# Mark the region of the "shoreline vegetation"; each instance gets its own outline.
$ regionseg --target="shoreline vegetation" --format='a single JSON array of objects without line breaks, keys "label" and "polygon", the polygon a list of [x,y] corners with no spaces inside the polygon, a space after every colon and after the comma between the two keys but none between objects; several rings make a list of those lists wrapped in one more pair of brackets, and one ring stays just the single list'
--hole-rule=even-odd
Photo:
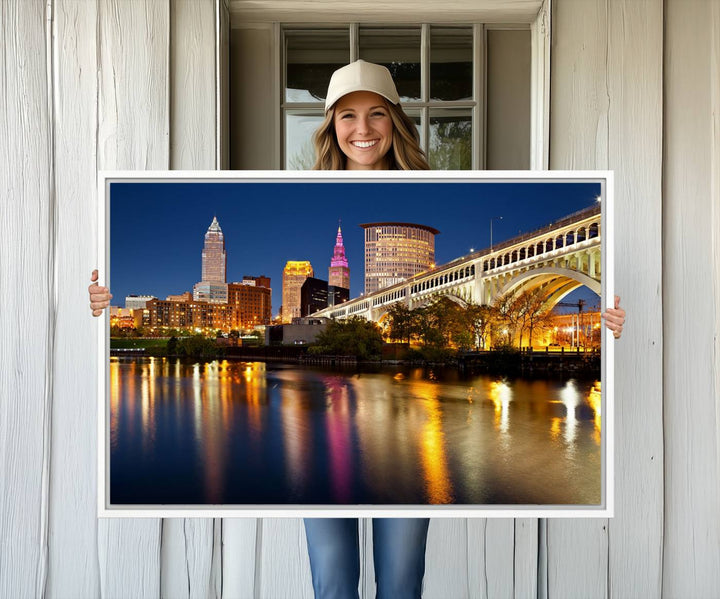
[{"label": "shoreline vegetation", "polygon": [[558,371],[583,372],[601,375],[599,337],[588,340],[587,347],[522,347],[523,341],[549,327],[551,322],[541,294],[537,290],[523,293],[496,306],[461,306],[449,299],[443,298],[427,306],[410,310],[400,301],[389,308],[384,329],[374,322],[357,317],[341,320],[332,320],[308,345],[264,345],[260,333],[253,337],[240,337],[239,330],[228,333],[218,330],[213,337],[176,329],[164,331],[165,337],[140,337],[144,331],[111,329],[111,355],[142,355],[209,360],[220,359],[254,360],[330,366],[379,365],[439,366],[480,372],[507,373],[530,371]]},{"label": "shoreline vegetation", "polygon": [[600,376],[600,353],[596,351],[584,351],[565,349],[550,351],[546,348],[532,350],[503,347],[484,351],[441,350],[424,348],[414,348],[405,343],[384,344],[381,354],[368,358],[359,358],[352,354],[312,352],[313,346],[308,345],[292,346],[247,346],[217,345],[213,339],[198,336],[182,339],[152,338],[119,339],[111,337],[110,356],[121,357],[149,356],[197,361],[210,361],[221,359],[232,361],[256,361],[336,368],[372,368],[392,366],[427,367],[440,367],[468,371],[501,374],[511,374],[519,372],[567,372]]}]

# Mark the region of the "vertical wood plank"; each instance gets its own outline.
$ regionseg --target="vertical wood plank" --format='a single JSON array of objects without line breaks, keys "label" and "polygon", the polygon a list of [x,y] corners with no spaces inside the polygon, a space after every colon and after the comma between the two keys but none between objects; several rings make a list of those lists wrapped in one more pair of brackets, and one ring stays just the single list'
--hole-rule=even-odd
[{"label": "vertical wood plank", "polygon": [[538,564],[539,532],[538,519],[532,518],[515,518],[514,523],[514,589],[513,596],[518,599],[528,597],[539,597],[538,588]]},{"label": "vertical wood plank", "polygon": [[[215,142],[216,131],[215,14],[214,0],[170,0],[169,76],[170,126],[170,168],[184,170],[205,170],[214,168],[216,159]],[[213,520],[200,518],[187,519],[171,518],[163,522],[161,568],[161,596],[171,598],[212,596],[221,584],[221,554],[214,553],[215,527]]]},{"label": "vertical wood plank", "polygon": [[663,281],[665,357],[664,385],[665,451],[665,549],[663,557],[663,592],[665,596],[714,597],[720,594],[720,490],[720,444],[718,424],[720,408],[717,344],[720,322],[717,306],[718,257],[710,252],[718,246],[717,214],[719,201],[717,164],[719,147],[717,71],[720,28],[720,12],[714,2],[669,0],[665,4],[665,77],[664,236],[665,276]]},{"label": "vertical wood plank", "polygon": [[[608,168],[607,143],[608,94],[606,87],[607,23],[606,0],[599,0],[577,3],[564,0],[555,0],[552,5],[551,88],[551,147],[550,168],[557,169]],[[606,597],[608,560],[606,521],[549,520],[546,527],[547,572],[543,574],[549,597]]]},{"label": "vertical wood plank", "polygon": [[312,599],[313,594],[306,538],[302,519],[264,518],[258,523],[262,531],[260,538],[259,564],[256,561],[256,582],[255,589],[256,597],[279,597]]},{"label": "vertical wood plank", "polygon": [[547,533],[548,556],[547,575],[548,597],[556,597],[572,599],[579,597],[586,599],[605,599],[608,595],[608,551],[607,520],[603,519],[582,520],[570,519],[548,520]]},{"label": "vertical wood plank", "polygon": [[472,559],[474,549],[471,545],[472,540],[468,530],[470,524],[473,520],[462,518],[439,518],[430,520],[426,553],[426,567],[423,585],[423,599],[441,598],[452,596],[458,599],[464,599],[475,596],[468,582],[469,570],[477,568],[479,564]]},{"label": "vertical wood plank", "polygon": [[[662,322],[660,224],[662,111],[661,99],[662,9],[661,2],[574,2],[555,0],[553,6],[551,168],[608,168],[615,171],[616,288],[630,316],[623,338],[616,344],[615,377],[615,488],[616,518],[612,521],[549,521],[547,525],[548,596],[617,596],[660,595],[660,557],[662,550],[662,471],[656,461],[662,459],[661,414],[662,376],[662,336],[658,323]],[[623,257],[643,255],[643,261],[629,261]]]},{"label": "vertical wood plank", "polygon": [[167,518],[163,520],[161,562],[161,597],[176,599],[184,597],[203,599],[211,595],[215,587],[212,575],[214,535],[213,519],[201,518],[186,519],[180,518]]},{"label": "vertical wood plank", "polygon": [[49,573],[46,597],[99,597],[100,579],[97,551],[97,386],[94,374],[90,376],[80,365],[93,363],[97,358],[95,327],[98,322],[90,315],[86,287],[90,284],[89,274],[96,266],[93,256],[97,255],[96,142],[97,106],[97,5],[79,0],[55,0],[54,5],[54,89],[55,189],[57,202],[55,258],[57,327],[54,351],[52,441],[50,499]]},{"label": "vertical wood plank", "polygon": [[99,169],[135,169],[140,170],[167,169],[169,165],[168,62],[169,6],[167,1],[149,2],[126,2],[122,0],[98,0],[100,47],[98,147]]},{"label": "vertical wood plank", "polygon": [[[609,96],[607,86],[607,0],[595,0],[578,3],[571,0],[553,0],[552,10],[550,160],[550,169],[608,169],[608,122]],[[603,598],[607,596],[608,549],[607,544],[607,520],[549,519],[546,525],[546,571],[540,575],[547,584],[547,597],[592,597]]]},{"label": "vertical wood plank", "polygon": [[[609,592],[615,597],[662,596],[663,502],[663,461],[662,402],[663,336],[661,326],[663,311],[661,292],[663,263],[662,232],[662,143],[663,117],[662,106],[663,0],[615,0],[608,3],[609,168],[615,172],[615,257],[616,289],[628,314],[628,325],[622,337],[615,345],[615,517],[608,522],[609,564]],[[643,255],[642,261],[628,261],[626,257]]]},{"label": "vertical wood plank", "polygon": [[552,0],[552,11],[550,146],[550,169],[603,169],[608,167],[607,144],[608,131],[607,122],[609,100],[606,84],[607,28],[607,0],[587,0],[580,2],[569,0]]},{"label": "vertical wood plank", "polygon": [[[167,2],[125,2],[121,0],[100,0],[98,4],[100,46],[98,146],[98,164],[100,169],[167,169],[169,164],[168,63],[169,6]],[[118,597],[155,598],[160,595],[162,521],[158,519],[114,520],[104,519],[99,522],[98,539],[102,597]]]},{"label": "vertical wood plank", "polygon": [[467,578],[470,598],[476,598],[513,597],[514,581],[514,554],[515,548],[514,519],[468,519],[468,571]]},{"label": "vertical wood plank", "polygon": [[215,11],[214,0],[171,0],[170,9],[171,22],[170,43],[170,169],[211,170],[216,167],[216,68]]},{"label": "vertical wood plank", "polygon": [[0,243],[0,327],[2,334],[0,349],[0,537],[0,597],[30,597],[43,595],[47,573],[46,560],[50,431],[52,352],[54,318],[52,234],[54,195],[50,184],[52,173],[51,116],[48,111],[49,83],[47,76],[45,1],[37,0],[26,2],[1,2],[0,7],[0,62],[3,66],[0,88],[0,216],[3,227]]},{"label": "vertical wood plank", "polygon": [[261,539],[257,537],[261,532],[262,520],[253,518],[223,519],[222,562],[222,598],[227,599],[250,599],[261,596],[256,591],[256,572],[258,572],[258,548]]}]

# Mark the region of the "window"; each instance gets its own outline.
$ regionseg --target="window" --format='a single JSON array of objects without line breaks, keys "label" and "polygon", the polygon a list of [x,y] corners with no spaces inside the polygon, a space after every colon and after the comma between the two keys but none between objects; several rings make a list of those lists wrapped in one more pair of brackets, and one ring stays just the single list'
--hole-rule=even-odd
[{"label": "window", "polygon": [[[492,30],[492,35],[481,25],[440,25],[376,26],[356,25],[309,28],[287,27],[282,30],[282,167],[291,170],[308,170],[315,163],[311,136],[324,117],[324,98],[330,77],[334,70],[358,58],[385,65],[393,75],[404,110],[416,123],[423,148],[432,169],[529,168],[530,134],[530,29]],[[501,127],[505,134],[498,139],[498,153],[486,147],[488,136],[484,122],[494,117],[486,111],[496,104],[494,96],[485,94],[487,77],[497,78],[497,84],[488,79],[487,88],[497,86],[502,95],[513,95],[513,101],[523,115],[508,114],[508,103],[502,104],[503,114],[498,113],[490,133]],[[496,157],[491,162],[484,158],[489,152]],[[499,152],[512,153],[512,159],[501,156]],[[486,57],[493,59],[486,69]]]},{"label": "window", "polygon": [[[404,108],[416,124],[432,167],[438,169],[530,169],[530,152],[533,147],[535,168],[541,168],[547,116],[547,65],[542,62],[546,40],[531,23],[512,25],[490,25],[467,23],[452,25],[420,24],[279,24],[277,18],[266,22],[243,23],[241,18],[230,31],[228,132],[229,136],[229,166],[233,169],[308,169],[314,161],[311,136],[323,118],[324,96],[332,71],[358,57],[389,66],[395,78]],[[531,90],[531,65],[535,76],[535,85]],[[531,144],[531,113],[535,120]]]}]

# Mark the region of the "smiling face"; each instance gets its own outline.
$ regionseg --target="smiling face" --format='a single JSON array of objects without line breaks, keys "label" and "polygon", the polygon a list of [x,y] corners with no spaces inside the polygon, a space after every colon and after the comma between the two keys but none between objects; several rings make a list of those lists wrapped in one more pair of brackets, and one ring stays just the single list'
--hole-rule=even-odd
[{"label": "smiling face", "polygon": [[386,170],[390,164],[387,155],[392,145],[393,126],[386,101],[378,94],[367,91],[356,91],[341,97],[336,104],[333,121],[339,147],[346,157],[346,170]]}]

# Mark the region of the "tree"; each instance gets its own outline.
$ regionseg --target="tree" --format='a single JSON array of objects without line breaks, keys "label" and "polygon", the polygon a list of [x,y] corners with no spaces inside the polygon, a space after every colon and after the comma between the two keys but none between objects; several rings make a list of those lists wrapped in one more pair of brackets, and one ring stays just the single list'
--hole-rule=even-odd
[{"label": "tree", "polygon": [[360,359],[373,359],[381,357],[383,344],[382,331],[377,324],[356,316],[346,320],[335,320],[330,322],[325,330],[317,336],[315,344],[310,350],[312,354],[324,354],[354,356]]},{"label": "tree", "polygon": [[[518,315],[514,301],[514,296],[510,293],[497,297],[493,306],[496,311],[498,317],[497,324],[502,327],[507,328],[509,337],[509,345],[514,345],[515,332],[518,325]],[[504,343],[500,345],[506,345]]]},{"label": "tree", "polygon": [[396,302],[389,307],[387,315],[388,321],[389,338],[393,340],[410,342],[417,329],[416,316],[415,311],[410,310],[404,302]]},{"label": "tree", "polygon": [[497,309],[492,306],[486,305],[479,305],[470,303],[466,310],[467,326],[473,336],[476,345],[481,349],[485,349],[492,330],[497,324],[499,317]]},{"label": "tree", "polygon": [[181,356],[185,356],[197,358],[202,357],[216,357],[220,352],[214,340],[198,334],[190,337],[179,340],[177,344],[177,354]]},{"label": "tree", "polygon": [[528,331],[528,345],[533,346],[533,334],[535,330],[544,328],[550,326],[552,318],[551,311],[548,307],[547,302],[547,298],[544,290],[540,288],[536,288],[531,291],[524,293],[522,301],[526,314],[526,320]]},{"label": "tree", "polygon": [[497,298],[494,306],[500,318],[508,327],[511,333],[511,346],[514,342],[516,333],[518,340],[518,347],[522,347],[523,334],[528,330],[528,341],[531,346],[534,330],[548,325],[550,321],[550,311],[547,306],[547,300],[545,290],[539,287],[529,290],[524,290],[517,294],[509,293]]}]

